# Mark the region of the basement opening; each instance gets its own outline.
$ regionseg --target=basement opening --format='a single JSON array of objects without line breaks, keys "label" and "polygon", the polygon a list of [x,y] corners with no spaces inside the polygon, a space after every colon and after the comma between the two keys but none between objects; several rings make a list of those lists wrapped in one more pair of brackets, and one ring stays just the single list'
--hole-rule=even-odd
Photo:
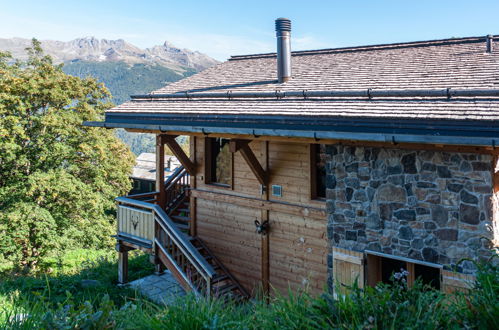
[{"label": "basement opening", "polygon": [[394,283],[394,281],[401,281],[403,280],[407,282],[408,287],[412,287],[417,279],[425,285],[427,285],[437,290],[441,289],[441,274],[442,266],[417,260],[394,256],[372,251],[366,251],[367,257],[367,284],[373,287],[380,282],[390,284]]}]

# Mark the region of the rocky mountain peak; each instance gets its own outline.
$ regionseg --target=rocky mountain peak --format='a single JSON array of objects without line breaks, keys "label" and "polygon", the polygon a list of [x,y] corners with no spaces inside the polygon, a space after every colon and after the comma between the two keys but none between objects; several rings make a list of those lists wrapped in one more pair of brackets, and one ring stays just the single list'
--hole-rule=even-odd
[{"label": "rocky mountain peak", "polygon": [[[206,55],[198,52],[194,52],[187,49],[181,49],[166,41],[160,46],[155,46],[150,48],[142,49],[131,44],[122,39],[113,40],[103,39],[99,39],[92,36],[88,36],[65,42],[64,41],[42,40],[42,47],[47,54],[51,55],[56,63],[67,62],[78,60],[93,61],[121,61],[130,64],[141,63],[158,64],[179,72],[185,71],[185,67],[197,70],[202,70],[219,62]],[[32,40],[19,38],[3,39],[0,38],[0,50],[9,51],[17,58],[26,58],[27,55],[24,49],[30,46]]]}]

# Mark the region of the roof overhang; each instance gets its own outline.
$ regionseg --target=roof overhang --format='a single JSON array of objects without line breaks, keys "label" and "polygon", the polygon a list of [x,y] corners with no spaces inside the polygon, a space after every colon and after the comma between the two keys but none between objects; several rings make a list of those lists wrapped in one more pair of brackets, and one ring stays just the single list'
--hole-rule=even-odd
[{"label": "roof overhang", "polygon": [[494,148],[499,145],[499,124],[495,121],[473,121],[433,120],[423,119],[413,120],[401,119],[314,117],[307,118],[302,116],[256,116],[246,115],[242,116],[224,115],[190,115],[172,114],[107,112],[105,122],[85,122],[84,126],[95,127],[133,129],[155,132],[179,132],[188,135],[197,133],[206,134],[224,134],[285,137],[296,138],[326,139],[391,143],[415,143],[490,147]]}]

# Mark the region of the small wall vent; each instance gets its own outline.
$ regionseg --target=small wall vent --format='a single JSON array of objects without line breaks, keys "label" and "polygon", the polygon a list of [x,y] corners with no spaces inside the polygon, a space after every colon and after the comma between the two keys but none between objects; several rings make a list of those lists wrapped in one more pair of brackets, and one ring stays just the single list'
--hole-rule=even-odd
[{"label": "small wall vent", "polygon": [[281,197],[282,197],[282,186],[280,185],[272,185],[272,191],[271,189],[272,196]]}]

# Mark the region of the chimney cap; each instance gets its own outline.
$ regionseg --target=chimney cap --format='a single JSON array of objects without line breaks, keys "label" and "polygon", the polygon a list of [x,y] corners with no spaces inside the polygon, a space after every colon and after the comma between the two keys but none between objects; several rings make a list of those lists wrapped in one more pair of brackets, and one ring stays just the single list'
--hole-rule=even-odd
[{"label": "chimney cap", "polygon": [[275,25],[276,31],[291,31],[291,20],[287,19],[289,18],[284,18],[280,17],[282,18],[277,18],[275,21]]}]

